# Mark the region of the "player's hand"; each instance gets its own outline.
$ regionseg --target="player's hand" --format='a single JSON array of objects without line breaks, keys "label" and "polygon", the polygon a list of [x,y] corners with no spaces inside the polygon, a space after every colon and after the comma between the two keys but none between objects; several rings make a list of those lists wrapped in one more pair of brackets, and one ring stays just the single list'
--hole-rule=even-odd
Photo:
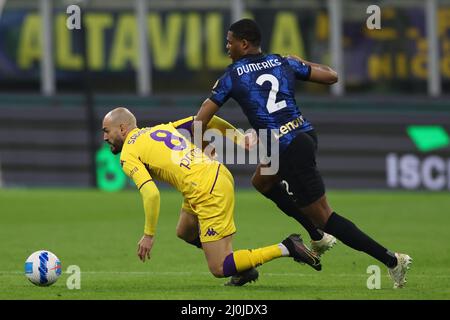
[{"label": "player's hand", "polygon": [[255,131],[254,130],[250,130],[252,131],[246,133],[244,136],[244,148],[247,150],[251,150],[256,145],[258,141],[258,137]]},{"label": "player's hand", "polygon": [[145,258],[150,259],[150,254],[153,244],[153,236],[148,235],[144,235],[138,243],[138,248],[137,252],[138,256],[142,262],[145,262]]}]

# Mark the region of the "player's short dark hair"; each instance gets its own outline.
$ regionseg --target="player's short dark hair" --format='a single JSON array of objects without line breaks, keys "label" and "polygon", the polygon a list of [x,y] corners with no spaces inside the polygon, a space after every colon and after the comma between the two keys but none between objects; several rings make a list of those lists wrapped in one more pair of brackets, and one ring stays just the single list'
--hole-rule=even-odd
[{"label": "player's short dark hair", "polygon": [[259,27],[255,21],[250,19],[241,19],[231,25],[229,29],[233,34],[234,37],[242,40],[246,40],[255,46],[259,47],[261,43],[261,32]]}]

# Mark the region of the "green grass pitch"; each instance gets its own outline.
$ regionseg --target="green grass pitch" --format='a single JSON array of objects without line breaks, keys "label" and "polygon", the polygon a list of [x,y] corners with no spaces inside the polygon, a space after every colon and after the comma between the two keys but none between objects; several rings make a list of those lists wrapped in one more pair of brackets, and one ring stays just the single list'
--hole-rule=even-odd
[{"label": "green grass pitch", "polygon": [[[322,258],[323,270],[318,272],[307,266],[297,264],[290,258],[277,259],[259,267],[260,277],[258,281],[244,287],[223,287],[224,279],[216,279],[210,274],[202,251],[186,244],[174,235],[182,198],[177,192],[161,190],[161,212],[151,260],[144,263],[138,260],[136,253],[137,243],[142,235],[144,214],[139,193],[133,190],[111,193],[89,190],[4,190],[0,191],[0,299],[204,299],[227,300],[256,299],[450,299],[450,252],[449,248],[450,228],[450,196],[446,193],[333,191],[328,196],[334,209],[354,222],[362,229],[388,248],[410,254],[414,260],[405,289],[394,290],[383,265],[365,254],[353,250],[340,243]],[[308,242],[308,235],[295,221],[279,212],[273,204],[252,190],[237,190],[235,217],[237,232],[234,237],[234,248],[254,248],[277,243],[291,233],[300,232]],[[50,250],[61,259],[64,272],[56,284],[50,287],[36,287],[26,279],[23,272],[25,258],[38,249]],[[65,286],[69,276],[66,272],[68,265],[78,265],[81,270],[81,290],[70,290]],[[369,290],[366,285],[369,275],[366,268],[371,265],[378,265],[381,270],[381,290]]]}]

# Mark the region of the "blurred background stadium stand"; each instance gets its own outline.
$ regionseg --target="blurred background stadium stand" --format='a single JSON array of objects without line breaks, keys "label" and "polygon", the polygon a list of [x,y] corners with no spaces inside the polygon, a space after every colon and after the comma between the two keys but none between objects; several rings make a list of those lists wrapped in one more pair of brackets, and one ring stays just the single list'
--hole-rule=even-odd
[{"label": "blurred background stadium stand", "polygon": [[[7,187],[99,187],[106,190],[120,190],[130,185],[122,175],[117,160],[102,147],[101,119],[106,112],[116,106],[125,106],[136,113],[140,127],[170,121],[194,114],[230,61],[226,54],[225,37],[229,24],[242,17],[253,17],[263,29],[263,51],[299,55],[307,60],[330,65],[339,72],[339,82],[331,87],[309,83],[298,83],[297,101],[305,117],[312,121],[319,134],[319,165],[329,188],[370,189],[413,189],[450,190],[450,0],[393,0],[385,1],[329,0],[274,1],[268,0],[147,0],[72,1],[48,0],[0,0],[0,92],[0,186]],[[239,107],[231,101],[223,106],[219,115],[246,131],[250,127]],[[229,165],[239,186],[248,187],[254,165]],[[71,15],[66,12],[69,5],[80,5],[82,30],[69,30],[65,23]],[[372,14],[365,12],[371,4],[381,8],[381,29],[368,30],[365,22]]]}]

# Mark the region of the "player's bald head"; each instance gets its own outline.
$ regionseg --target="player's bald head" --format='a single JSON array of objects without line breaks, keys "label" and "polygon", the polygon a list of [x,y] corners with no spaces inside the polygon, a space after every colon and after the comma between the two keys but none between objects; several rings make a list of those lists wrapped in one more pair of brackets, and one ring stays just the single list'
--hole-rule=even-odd
[{"label": "player's bald head", "polygon": [[104,121],[108,122],[110,126],[116,126],[125,125],[129,128],[127,129],[132,129],[137,127],[136,119],[134,115],[127,108],[121,107],[119,107],[114,109],[107,113],[104,119]]},{"label": "player's bald head", "polygon": [[119,107],[112,110],[106,114],[103,120],[103,126],[102,130],[104,133],[103,137],[105,142],[109,143],[111,147],[111,151],[115,154],[121,152],[125,139],[129,132],[137,127],[136,120],[135,116],[127,109],[122,107]]}]

